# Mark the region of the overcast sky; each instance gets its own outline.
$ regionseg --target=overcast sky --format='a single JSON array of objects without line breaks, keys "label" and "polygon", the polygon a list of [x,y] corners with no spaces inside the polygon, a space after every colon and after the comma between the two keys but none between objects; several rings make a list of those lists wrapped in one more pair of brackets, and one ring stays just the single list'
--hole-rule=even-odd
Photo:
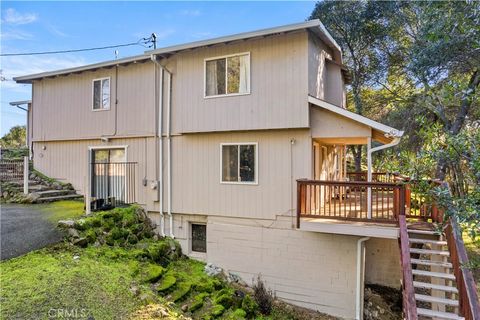
[{"label": "overcast sky", "polygon": [[[1,53],[13,53],[64,50],[112,45],[134,42],[155,32],[158,37],[158,47],[188,42],[286,24],[304,21],[310,14],[314,6],[313,1],[289,2],[91,2],[17,2],[1,1]],[[7,80],[1,82],[1,135],[5,134],[12,126],[25,123],[25,112],[10,106],[8,102],[31,99],[31,85],[14,84],[11,77],[65,68],[107,60],[115,59],[114,49],[100,51],[51,55],[10,57],[1,57],[0,63],[3,75]],[[140,46],[119,48],[119,58],[143,53],[146,49]]]}]

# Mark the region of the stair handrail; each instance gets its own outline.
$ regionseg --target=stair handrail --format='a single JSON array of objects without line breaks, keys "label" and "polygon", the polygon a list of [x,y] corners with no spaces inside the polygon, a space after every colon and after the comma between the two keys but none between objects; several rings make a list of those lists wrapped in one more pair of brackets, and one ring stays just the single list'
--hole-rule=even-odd
[{"label": "stair handrail", "polygon": [[400,254],[403,279],[403,303],[404,319],[409,320],[418,320],[413,281],[413,275],[409,247],[409,241],[405,211],[405,188],[403,185],[400,194],[400,198],[398,211],[399,213],[398,219],[399,229],[399,238]]},{"label": "stair handrail", "polygon": [[462,237],[462,233],[461,228],[458,224],[456,217],[452,216],[448,221],[444,232],[447,240],[447,245],[449,249],[451,262],[456,280],[459,298],[459,309],[462,316],[467,320],[480,320],[480,305],[475,282],[473,275],[470,269],[466,267],[469,260]]}]

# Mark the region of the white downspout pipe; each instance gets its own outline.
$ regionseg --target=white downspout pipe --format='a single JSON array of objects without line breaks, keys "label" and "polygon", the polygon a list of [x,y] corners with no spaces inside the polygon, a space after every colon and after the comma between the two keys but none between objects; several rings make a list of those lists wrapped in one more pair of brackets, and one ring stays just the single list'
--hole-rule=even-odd
[{"label": "white downspout pipe", "polygon": [[[394,139],[390,143],[373,148],[371,148],[371,140],[370,136],[368,139],[367,146],[367,165],[368,169],[367,174],[367,181],[370,182],[372,181],[372,154],[375,152],[398,145],[401,139],[401,135],[404,133],[402,131],[398,136],[394,137]],[[368,219],[371,219],[372,211],[372,206],[371,189],[369,186],[368,190],[367,201],[367,210]]]},{"label": "white downspout pipe", "polygon": [[356,276],[356,298],[355,309],[356,313],[355,318],[357,320],[363,320],[363,303],[364,275],[364,266],[365,260],[364,247],[364,243],[371,238],[368,237],[364,237],[357,240],[357,253]]},{"label": "white downspout pipe", "polygon": [[159,92],[159,96],[158,101],[159,104],[158,109],[158,129],[157,136],[159,140],[158,162],[159,170],[159,174],[157,178],[157,186],[159,203],[160,221],[159,220],[160,228],[160,233],[161,237],[165,237],[165,224],[163,206],[163,99],[164,75],[164,69],[162,65],[158,62],[155,55],[151,55],[151,59],[156,65],[160,67],[160,82],[156,88]]},{"label": "white downspout pipe", "polygon": [[167,213],[169,217],[170,235],[172,239],[174,238],[173,225],[173,219],[171,210],[172,196],[171,197],[172,192],[171,169],[171,105],[172,83],[172,73],[167,70],[168,78],[167,107],[167,172],[167,188],[168,188],[167,192],[168,202],[167,209]]}]

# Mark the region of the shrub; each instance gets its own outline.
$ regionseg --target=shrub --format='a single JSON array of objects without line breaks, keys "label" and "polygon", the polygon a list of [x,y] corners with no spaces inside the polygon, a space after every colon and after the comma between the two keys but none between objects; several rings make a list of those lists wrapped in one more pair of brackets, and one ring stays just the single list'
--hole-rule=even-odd
[{"label": "shrub", "polygon": [[273,305],[273,301],[274,301],[271,291],[267,290],[267,289],[262,280],[260,276],[258,276],[257,281],[253,288],[254,292],[254,297],[259,309],[261,313],[265,315],[269,315],[271,313]]},{"label": "shrub", "polygon": [[209,296],[209,294],[204,292],[202,292],[194,297],[193,301],[189,308],[190,313],[191,312],[194,312],[202,307],[204,303],[205,298]]},{"label": "shrub", "polygon": [[175,285],[177,281],[176,277],[171,274],[167,274],[162,280],[161,284],[160,285],[157,289],[157,291],[162,292],[169,290],[171,287]]},{"label": "shrub", "polygon": [[177,289],[172,293],[172,295],[171,299],[175,302],[182,300],[190,291],[192,286],[190,282],[183,282],[177,285]]},{"label": "shrub", "polygon": [[246,295],[242,301],[241,307],[246,313],[249,317],[253,317],[255,315],[256,311],[258,308],[258,306],[254,299],[251,296],[247,295]]},{"label": "shrub", "polygon": [[154,282],[161,278],[165,270],[164,268],[158,265],[149,263],[144,269],[145,276],[145,280],[148,282]]}]

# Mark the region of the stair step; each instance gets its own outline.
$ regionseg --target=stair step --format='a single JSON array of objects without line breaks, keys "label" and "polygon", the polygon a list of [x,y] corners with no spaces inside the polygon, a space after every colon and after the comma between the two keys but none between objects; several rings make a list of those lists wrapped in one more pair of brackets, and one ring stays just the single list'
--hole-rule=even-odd
[{"label": "stair step", "polygon": [[37,203],[50,202],[62,200],[69,200],[83,197],[82,195],[74,194],[70,194],[66,195],[54,196],[50,197],[40,198],[36,200]]},{"label": "stair step", "polygon": [[455,276],[452,274],[445,273],[435,272],[420,270],[413,269],[412,272],[413,275],[426,276],[432,277],[441,278],[452,280],[455,280]]},{"label": "stair step", "polygon": [[441,235],[441,232],[430,230],[425,230],[411,229],[407,229],[408,233],[422,234],[425,235]]},{"label": "stair step", "polygon": [[450,254],[448,251],[440,250],[434,250],[422,249],[410,248],[410,253],[427,254],[433,255],[433,254],[437,255],[446,256],[450,256]]},{"label": "stair step", "polygon": [[439,285],[435,284],[428,283],[424,282],[414,281],[413,282],[414,287],[421,288],[437,290],[442,291],[455,293],[457,294],[458,293],[458,289],[454,287],[450,286]]},{"label": "stair step", "polygon": [[35,192],[41,197],[39,198],[44,198],[56,196],[67,195],[74,193],[74,191],[72,190],[47,190],[45,191],[41,191]]},{"label": "stair step", "polygon": [[447,245],[447,243],[446,241],[434,240],[425,239],[417,238],[410,238],[409,241],[411,243],[431,244],[438,245]]},{"label": "stair step", "polygon": [[448,305],[456,307],[460,306],[459,305],[459,301],[457,300],[449,299],[445,298],[435,297],[427,295],[419,294],[415,294],[415,299],[419,301],[423,301],[427,302],[443,304],[444,305]]},{"label": "stair step", "polygon": [[440,267],[451,268],[453,267],[452,263],[448,262],[437,261],[418,259],[411,259],[411,263],[414,264],[432,266],[436,266]]},{"label": "stair step", "polygon": [[428,317],[445,319],[456,320],[464,320],[464,318],[453,313],[444,312],[436,311],[431,310],[422,308],[417,308],[417,314],[422,316],[426,316]]}]

